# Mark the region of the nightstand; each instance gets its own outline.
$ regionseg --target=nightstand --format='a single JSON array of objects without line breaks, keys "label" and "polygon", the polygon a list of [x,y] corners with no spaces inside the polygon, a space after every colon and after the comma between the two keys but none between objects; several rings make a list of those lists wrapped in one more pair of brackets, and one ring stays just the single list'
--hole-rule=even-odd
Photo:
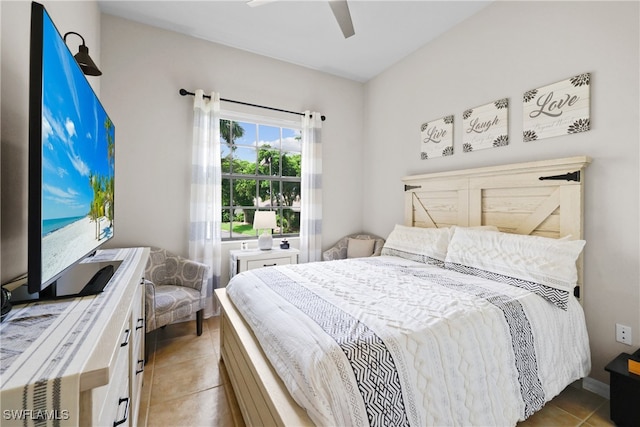
[{"label": "nightstand", "polygon": [[230,264],[230,278],[243,271],[270,266],[292,264],[297,264],[298,260],[299,250],[293,248],[287,249],[273,248],[270,250],[261,250],[257,249],[241,250],[232,250],[229,252]]},{"label": "nightstand", "polygon": [[[618,357],[609,363],[604,369],[610,373],[610,419],[618,426],[640,426],[640,376],[629,372],[628,369],[628,359],[632,356],[626,353],[621,353]],[[634,353],[634,357],[640,357],[640,349]]]}]

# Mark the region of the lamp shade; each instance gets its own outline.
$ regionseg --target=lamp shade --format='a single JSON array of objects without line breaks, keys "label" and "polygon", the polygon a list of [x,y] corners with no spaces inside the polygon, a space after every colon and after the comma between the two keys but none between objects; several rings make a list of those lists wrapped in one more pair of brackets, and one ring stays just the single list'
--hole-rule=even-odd
[{"label": "lamp shade", "polygon": [[254,217],[253,228],[257,230],[264,229],[272,229],[277,227],[276,216],[275,211],[256,211]]},{"label": "lamp shade", "polygon": [[276,217],[275,211],[256,211],[254,217],[253,228],[257,230],[264,229],[263,233],[259,235],[258,242],[258,248],[262,250],[271,250],[273,243],[273,239],[271,234],[267,233],[267,229],[272,229],[277,226]]}]

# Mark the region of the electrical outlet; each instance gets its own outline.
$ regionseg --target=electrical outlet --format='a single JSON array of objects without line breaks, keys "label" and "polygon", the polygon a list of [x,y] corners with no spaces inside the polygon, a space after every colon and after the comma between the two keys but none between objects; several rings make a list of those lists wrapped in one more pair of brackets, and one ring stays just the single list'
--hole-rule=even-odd
[{"label": "electrical outlet", "polygon": [[616,341],[629,345],[632,345],[632,330],[630,326],[620,325],[622,324],[616,324]]}]

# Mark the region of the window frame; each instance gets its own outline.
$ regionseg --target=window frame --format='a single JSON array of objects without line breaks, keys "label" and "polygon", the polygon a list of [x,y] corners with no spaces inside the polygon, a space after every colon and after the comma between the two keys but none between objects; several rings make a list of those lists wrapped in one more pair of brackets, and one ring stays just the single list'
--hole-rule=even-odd
[{"label": "window frame", "polygon": [[[299,231],[294,233],[283,233],[282,220],[284,211],[292,210],[292,206],[284,206],[280,203],[268,206],[256,205],[255,198],[253,207],[235,205],[233,186],[234,181],[239,179],[255,181],[255,194],[259,196],[261,182],[268,181],[278,185],[277,195],[282,194],[282,187],[288,183],[297,183],[301,188],[302,170],[299,176],[282,176],[283,154],[296,152],[283,150],[282,146],[276,148],[279,152],[278,170],[277,174],[271,171],[271,175],[260,173],[260,166],[258,162],[260,147],[260,136],[259,132],[260,126],[275,127],[280,129],[280,141],[283,141],[283,129],[291,129],[302,135],[302,121],[285,120],[261,115],[253,115],[230,111],[222,110],[220,116],[220,127],[222,130],[222,121],[227,120],[233,122],[250,123],[256,126],[256,137],[254,142],[249,145],[237,144],[236,147],[251,147],[255,152],[256,168],[253,174],[246,174],[235,172],[231,163],[228,171],[221,170],[222,182],[229,179],[229,205],[221,205],[221,213],[228,212],[230,222],[229,231],[222,230],[223,236],[228,234],[228,237],[222,237],[222,242],[258,239],[258,231],[254,230],[254,235],[238,233],[233,233],[234,212],[238,209],[275,210],[278,217],[278,224],[279,232],[272,231],[274,239],[295,237],[299,237]],[[222,154],[225,150],[231,150],[231,146],[220,137],[221,160],[225,158]],[[294,210],[301,211],[301,207],[296,206]],[[221,184],[221,191],[225,190],[225,186]],[[300,156],[302,156],[302,146],[300,146]],[[269,199],[273,201],[273,196]]]}]

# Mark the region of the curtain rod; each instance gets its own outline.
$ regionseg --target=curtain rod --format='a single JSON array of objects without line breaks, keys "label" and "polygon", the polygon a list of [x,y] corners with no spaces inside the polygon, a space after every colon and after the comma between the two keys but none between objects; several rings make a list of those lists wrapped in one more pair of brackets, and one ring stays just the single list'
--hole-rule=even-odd
[{"label": "curtain rod", "polygon": [[[298,112],[280,109],[272,107],[265,106],[238,101],[229,99],[221,98],[221,101],[229,102],[243,105],[248,106],[260,108],[281,112],[299,115],[304,116],[305,113]],[[180,96],[192,95],[193,97],[196,93],[190,92],[182,88],[179,90]],[[325,122],[326,118],[324,115],[321,115],[321,120]],[[204,97],[210,99],[212,96],[204,94]]]}]

